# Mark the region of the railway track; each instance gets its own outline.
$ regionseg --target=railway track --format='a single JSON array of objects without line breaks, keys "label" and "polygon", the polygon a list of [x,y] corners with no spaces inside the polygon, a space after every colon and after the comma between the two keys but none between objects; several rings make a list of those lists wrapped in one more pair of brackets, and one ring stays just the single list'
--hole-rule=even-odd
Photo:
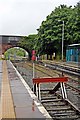
[{"label": "railway track", "polygon": [[79,66],[75,67],[77,66],[73,66],[68,64],[54,63],[50,63],[45,61],[46,62],[39,61],[38,63],[43,65],[52,69],[66,73],[71,74],[69,75],[74,75],[78,77],[80,77],[80,70]]},{"label": "railway track", "polygon": [[[79,88],[80,84],[79,80],[76,80],[68,76],[69,80],[67,85],[67,83],[65,83],[67,87],[68,86],[70,88],[74,89],[76,91],[80,94],[80,86]],[[50,69],[48,69],[47,70],[47,71],[44,71],[41,69],[45,68],[43,66],[39,65],[36,64],[36,70],[43,72],[45,74],[50,77],[53,77],[54,75],[50,70]],[[56,75],[57,76],[61,76],[62,74],[62,73],[54,71],[54,72]],[[28,65],[31,67],[32,67],[32,64],[29,63]],[[49,70],[49,73],[48,72],[48,70]],[[38,77],[40,76],[35,76]],[[50,73],[51,72],[51,75]]]},{"label": "railway track", "polygon": [[77,108],[72,105],[72,103],[69,103],[71,102],[67,99],[65,100],[61,98],[63,97],[61,97],[56,94],[50,94],[50,92],[45,90],[41,90],[41,102],[46,109],[47,109],[48,113],[52,116],[53,120],[80,120],[80,113],[77,109]]},{"label": "railway track", "polygon": [[[63,73],[55,70],[51,71],[53,70],[50,68],[49,69],[44,67],[44,64],[43,66],[41,65],[36,64],[36,68],[35,66],[36,72],[36,76],[34,77],[41,77],[38,73],[37,71],[41,72],[45,74],[45,76],[52,77],[54,77],[54,74],[57,78],[57,76],[61,76],[62,74]],[[80,83],[78,79],[77,80],[75,76],[75,78],[69,75],[65,74],[64,75],[64,76],[68,76],[69,80],[68,79],[68,84],[65,84],[68,86],[73,88],[71,89],[73,89],[80,93],[80,87],[79,89]],[[32,68],[32,63],[28,63],[28,66]],[[21,66],[24,68],[27,66],[25,65]],[[23,71],[22,73],[24,75],[25,75]],[[44,77],[43,75],[42,77]],[[46,70],[43,70],[44,69]]]},{"label": "railway track", "polygon": [[[76,105],[75,103],[75,106],[72,102],[71,103],[69,99],[64,100],[60,94],[61,94],[60,89],[56,92],[55,93],[51,92],[53,91],[53,86],[55,86],[55,84],[48,84],[47,86],[45,85],[41,87],[41,102],[47,110],[52,117],[53,119],[58,120],[80,120],[80,111]],[[53,74],[53,71],[49,68],[48,67],[46,71],[45,69],[45,66],[40,65],[36,65],[36,71],[38,75],[36,76],[39,77],[47,77],[45,76],[49,77],[58,76],[60,75],[60,73],[58,70],[58,74],[55,70]],[[29,74],[29,83],[30,81],[30,72],[32,75],[32,63],[26,62],[28,63],[22,64],[24,63],[20,64],[19,63],[19,68],[21,67],[21,70],[23,71],[20,71],[23,77],[24,76],[28,76],[28,72]],[[72,85],[71,86],[72,82],[69,86],[69,83],[67,84],[66,85],[67,92],[71,92],[71,89],[73,92],[73,88],[75,92],[76,91],[76,93],[80,92],[80,91],[77,91],[76,89],[80,90],[77,88],[75,89],[74,84]],[[27,72],[25,71],[29,70],[31,71]],[[75,84],[79,82],[78,81],[76,82],[75,83]],[[48,89],[43,89],[43,88],[47,88]],[[23,68],[25,68],[25,70],[22,69]],[[46,87],[51,86],[48,88]],[[71,82],[71,80],[68,81]],[[74,81],[73,79],[72,81]],[[27,78],[28,80],[28,77]],[[76,97],[76,94],[75,95]],[[78,97],[78,94],[77,95]]]}]

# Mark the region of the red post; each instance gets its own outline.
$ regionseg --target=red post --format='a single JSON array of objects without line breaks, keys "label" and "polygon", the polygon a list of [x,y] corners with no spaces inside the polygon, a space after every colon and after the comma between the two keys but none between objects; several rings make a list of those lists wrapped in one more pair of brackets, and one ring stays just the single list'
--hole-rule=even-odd
[{"label": "red post", "polygon": [[34,104],[34,100],[33,98],[32,105],[32,111],[35,111],[34,107],[35,105]]},{"label": "red post", "polygon": [[32,50],[32,55],[35,55],[36,53],[36,51],[34,50]]},{"label": "red post", "polygon": [[[35,62],[34,62],[36,59],[36,54],[35,56],[36,52],[35,50],[32,50],[32,55],[33,67],[33,78],[35,78]],[[33,92],[34,90],[34,84],[33,86]]]},{"label": "red post", "polygon": [[35,61],[36,59],[36,54],[35,56],[36,52],[35,50],[32,50],[32,61]]}]

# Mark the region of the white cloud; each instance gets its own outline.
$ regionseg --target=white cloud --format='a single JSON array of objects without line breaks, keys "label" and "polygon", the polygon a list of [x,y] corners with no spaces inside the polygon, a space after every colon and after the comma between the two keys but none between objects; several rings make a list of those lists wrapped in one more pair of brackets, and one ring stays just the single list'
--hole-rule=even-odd
[{"label": "white cloud", "polygon": [[55,10],[53,9],[61,4],[67,4],[68,6],[70,5],[74,5],[79,1],[75,0],[63,0],[65,1],[61,0],[0,0],[0,17],[1,15],[0,24],[0,34],[19,34],[17,35],[21,34],[26,35],[33,33],[36,33],[36,29],[39,28],[40,25],[43,20],[45,20],[46,16],[50,14],[52,10]]}]

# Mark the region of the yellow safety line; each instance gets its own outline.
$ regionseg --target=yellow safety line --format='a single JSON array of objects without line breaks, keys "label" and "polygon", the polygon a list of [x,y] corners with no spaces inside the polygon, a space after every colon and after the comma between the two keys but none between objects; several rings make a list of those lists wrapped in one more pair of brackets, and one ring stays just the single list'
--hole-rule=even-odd
[{"label": "yellow safety line", "polygon": [[3,118],[11,118],[11,120],[16,118],[14,107],[13,102],[11,91],[9,82],[7,69],[7,65],[5,60],[3,60],[3,69],[2,82],[1,95],[1,107],[0,105],[1,109],[1,116],[0,117]]}]

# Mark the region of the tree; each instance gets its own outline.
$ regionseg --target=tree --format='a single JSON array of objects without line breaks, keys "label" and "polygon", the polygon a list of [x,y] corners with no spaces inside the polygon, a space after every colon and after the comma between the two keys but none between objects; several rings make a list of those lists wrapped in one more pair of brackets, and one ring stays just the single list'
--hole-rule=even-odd
[{"label": "tree", "polygon": [[43,54],[47,54],[51,55],[55,52],[56,54],[61,56],[61,52],[62,46],[61,48],[62,42],[62,34],[63,20],[64,22],[64,57],[65,55],[66,48],[69,44],[78,43],[80,42],[80,33],[79,35],[80,29],[80,2],[78,2],[76,6],[75,5],[73,9],[72,6],[67,7],[66,5],[60,5],[60,6],[55,8],[55,10],[51,12],[51,14],[47,16],[45,21],[42,21],[41,25],[38,30],[37,28],[38,34],[36,35],[30,35],[27,37],[23,37],[19,44],[20,46],[21,47],[25,49],[29,52],[31,53],[32,49],[34,49],[38,52],[36,53],[41,55]]},{"label": "tree", "polygon": [[80,26],[79,28],[78,26],[80,25],[79,21],[80,22],[79,16],[80,12],[80,8],[79,4],[80,6],[79,2],[76,7],[72,8],[72,6],[68,7],[65,5],[60,5],[59,7],[55,8],[55,9],[51,14],[47,16],[45,21],[43,21],[39,29],[38,30],[38,35],[37,39],[36,46],[37,51],[41,54],[53,54],[53,52],[56,52],[57,54],[61,54],[61,50],[62,34],[62,23],[64,20],[64,26],[65,24],[64,29],[64,53],[65,55],[66,48],[68,44],[70,44],[74,43],[79,42],[80,35],[79,37]]},{"label": "tree", "polygon": [[29,57],[31,58],[31,53],[34,48],[35,50],[35,44],[37,35],[35,34],[31,35],[28,36],[22,37],[23,38],[19,41],[18,46],[24,49],[29,53]]}]

